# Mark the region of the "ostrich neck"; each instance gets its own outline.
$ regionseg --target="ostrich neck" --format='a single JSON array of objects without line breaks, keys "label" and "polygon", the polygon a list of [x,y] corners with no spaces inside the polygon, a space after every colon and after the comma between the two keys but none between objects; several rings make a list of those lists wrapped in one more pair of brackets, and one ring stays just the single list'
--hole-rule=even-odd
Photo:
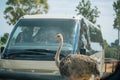
[{"label": "ostrich neck", "polygon": [[55,58],[56,64],[58,68],[60,64],[60,54],[63,43],[63,39],[62,38],[59,44],[59,46],[56,53]]}]

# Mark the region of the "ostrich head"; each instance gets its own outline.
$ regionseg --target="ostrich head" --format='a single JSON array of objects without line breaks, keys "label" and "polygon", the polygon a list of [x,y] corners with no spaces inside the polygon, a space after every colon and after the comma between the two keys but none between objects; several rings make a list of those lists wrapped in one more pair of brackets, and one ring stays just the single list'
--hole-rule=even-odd
[{"label": "ostrich head", "polygon": [[59,58],[61,50],[63,43],[63,38],[62,34],[58,34],[54,37],[58,40],[59,40],[60,43],[55,56],[55,61],[58,68],[59,68],[60,63],[60,59]]},{"label": "ostrich head", "polygon": [[58,34],[54,37],[61,42],[63,42],[63,37],[61,33]]}]

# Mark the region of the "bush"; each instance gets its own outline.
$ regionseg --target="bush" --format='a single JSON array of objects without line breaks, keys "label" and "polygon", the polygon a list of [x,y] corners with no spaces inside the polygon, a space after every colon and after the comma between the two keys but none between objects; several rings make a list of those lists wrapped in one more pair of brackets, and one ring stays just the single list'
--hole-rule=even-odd
[{"label": "bush", "polygon": [[112,58],[120,60],[120,50],[119,52],[120,48],[120,47],[107,47],[105,50],[105,58]]}]

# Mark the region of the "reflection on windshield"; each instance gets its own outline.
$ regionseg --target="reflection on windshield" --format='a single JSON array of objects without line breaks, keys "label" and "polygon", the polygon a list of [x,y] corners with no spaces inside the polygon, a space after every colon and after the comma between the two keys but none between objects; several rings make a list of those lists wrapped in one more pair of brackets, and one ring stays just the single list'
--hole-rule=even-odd
[{"label": "reflection on windshield", "polygon": [[21,19],[15,27],[15,29],[14,29],[11,37],[7,48],[9,49],[7,50],[14,49],[42,49],[57,50],[59,43],[55,38],[55,35],[59,33],[62,33],[64,39],[64,43],[63,47],[65,47],[62,49],[72,50],[73,46],[74,39],[75,35],[75,27],[76,21],[73,19],[56,19],[58,20],[54,19],[30,19],[32,20],[25,19]]}]

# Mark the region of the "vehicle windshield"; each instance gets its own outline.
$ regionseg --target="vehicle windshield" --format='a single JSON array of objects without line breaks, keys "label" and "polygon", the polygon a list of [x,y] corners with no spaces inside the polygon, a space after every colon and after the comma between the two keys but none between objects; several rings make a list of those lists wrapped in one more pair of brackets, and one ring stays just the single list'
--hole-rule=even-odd
[{"label": "vehicle windshield", "polygon": [[76,23],[75,19],[21,19],[16,25],[9,40],[6,50],[7,50],[6,53],[11,53],[11,51],[15,50],[19,51],[21,50],[25,50],[32,49],[30,50],[40,49],[51,50],[56,51],[59,45],[59,41],[55,39],[55,35],[59,33],[61,33],[63,35],[64,41],[63,45],[62,50],[71,51],[73,50],[73,47],[76,29]]}]

